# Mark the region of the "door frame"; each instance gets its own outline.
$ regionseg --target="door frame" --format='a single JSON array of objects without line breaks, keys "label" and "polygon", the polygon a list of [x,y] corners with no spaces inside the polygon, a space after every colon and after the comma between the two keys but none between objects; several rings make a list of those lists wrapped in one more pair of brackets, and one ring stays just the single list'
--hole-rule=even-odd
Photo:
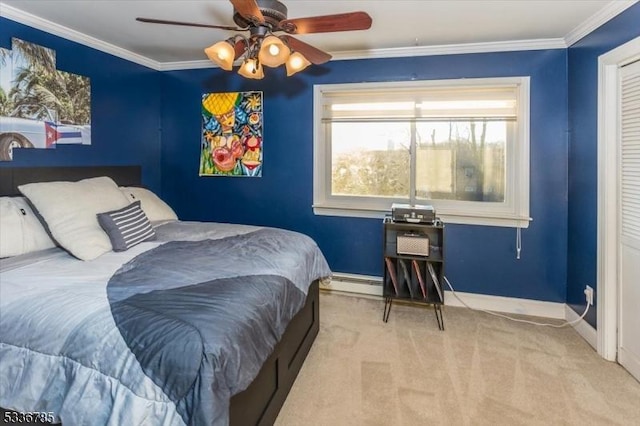
[{"label": "door frame", "polygon": [[597,353],[609,361],[616,361],[618,346],[617,332],[619,317],[618,282],[619,252],[619,209],[618,184],[620,169],[619,153],[620,149],[619,131],[620,109],[619,76],[620,67],[640,59],[640,36],[598,57],[598,127],[597,144],[598,148],[597,243]]}]

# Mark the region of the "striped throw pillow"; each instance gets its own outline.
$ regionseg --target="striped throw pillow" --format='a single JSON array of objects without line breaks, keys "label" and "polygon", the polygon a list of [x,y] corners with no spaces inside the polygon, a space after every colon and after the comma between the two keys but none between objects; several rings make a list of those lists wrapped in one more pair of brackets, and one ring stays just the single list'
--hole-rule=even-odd
[{"label": "striped throw pillow", "polygon": [[97,214],[97,218],[99,223],[109,237],[114,251],[118,252],[125,251],[134,246],[144,241],[155,239],[155,232],[150,222],[141,207],[141,201],[136,201],[128,206],[114,211]]}]

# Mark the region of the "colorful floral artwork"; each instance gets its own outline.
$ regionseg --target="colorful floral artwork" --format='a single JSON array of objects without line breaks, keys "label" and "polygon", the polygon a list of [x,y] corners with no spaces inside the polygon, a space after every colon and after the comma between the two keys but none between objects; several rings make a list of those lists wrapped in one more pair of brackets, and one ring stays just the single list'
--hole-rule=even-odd
[{"label": "colorful floral artwork", "polygon": [[245,92],[209,93],[202,95],[202,131],[200,165],[199,176],[243,176],[260,177],[262,172],[263,152],[263,117],[262,113],[263,101],[262,92],[258,91]]}]

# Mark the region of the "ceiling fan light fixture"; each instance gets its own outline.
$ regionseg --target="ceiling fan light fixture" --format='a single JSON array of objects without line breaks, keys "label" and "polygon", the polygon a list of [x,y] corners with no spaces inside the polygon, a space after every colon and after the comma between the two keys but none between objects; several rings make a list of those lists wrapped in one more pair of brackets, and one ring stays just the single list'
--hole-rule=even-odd
[{"label": "ceiling fan light fixture", "polygon": [[235,57],[235,48],[233,44],[228,40],[224,40],[216,43],[209,47],[204,50],[205,53],[210,60],[217,64],[223,69],[227,71],[232,70],[233,64]]},{"label": "ceiling fan light fixture", "polygon": [[260,79],[264,78],[264,73],[262,65],[258,59],[254,58],[247,58],[243,63],[238,71],[238,74],[246,78],[253,79]]},{"label": "ceiling fan light fixture", "polygon": [[137,21],[148,23],[217,29],[249,33],[248,35],[238,34],[204,49],[205,53],[210,60],[224,70],[229,71],[233,70],[234,62],[243,60],[238,73],[246,78],[260,79],[264,77],[263,66],[274,67],[286,65],[287,75],[291,76],[305,69],[312,64],[318,65],[326,63],[331,59],[331,55],[294,37],[295,35],[365,30],[371,27],[372,19],[366,12],[360,11],[289,19],[287,6],[280,0],[229,0],[233,7],[233,20],[238,26],[219,25],[203,23],[175,21],[160,19],[137,17]]},{"label": "ceiling fan light fixture", "polygon": [[298,52],[293,52],[289,57],[286,63],[287,76],[291,76],[298,72],[303,70],[309,66],[312,63],[306,59],[302,54]]},{"label": "ceiling fan light fixture", "polygon": [[259,61],[264,65],[270,67],[277,67],[285,63],[291,54],[290,49],[277,37],[273,35],[269,35],[262,40],[262,44],[258,56]]}]

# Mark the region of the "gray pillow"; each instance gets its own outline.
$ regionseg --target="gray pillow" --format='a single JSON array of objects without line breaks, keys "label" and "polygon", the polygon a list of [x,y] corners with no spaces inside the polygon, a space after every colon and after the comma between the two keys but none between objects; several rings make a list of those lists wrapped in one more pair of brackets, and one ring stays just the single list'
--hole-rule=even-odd
[{"label": "gray pillow", "polygon": [[97,214],[97,218],[100,225],[107,234],[110,240],[114,251],[118,252],[125,251],[134,246],[140,243],[148,240],[155,239],[155,232],[149,220],[141,207],[141,201],[136,201],[128,206],[114,211]]}]

